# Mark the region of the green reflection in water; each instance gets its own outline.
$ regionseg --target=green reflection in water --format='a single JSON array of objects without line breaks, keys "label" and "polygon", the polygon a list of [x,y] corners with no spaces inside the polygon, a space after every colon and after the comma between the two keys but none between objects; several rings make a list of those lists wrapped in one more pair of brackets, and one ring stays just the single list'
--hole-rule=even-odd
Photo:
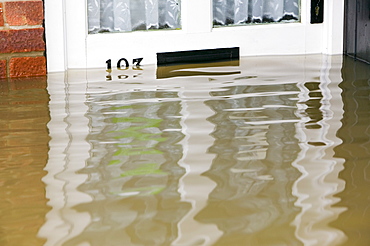
[{"label": "green reflection in water", "polygon": [[162,154],[162,152],[158,150],[153,149],[147,150],[140,148],[132,148],[130,149],[121,149],[115,152],[114,156],[118,156],[123,155],[123,156],[140,155],[159,154]]},{"label": "green reflection in water", "polygon": [[[89,174],[88,180],[79,187],[80,191],[89,194],[92,198],[91,202],[79,205],[74,208],[81,213],[88,213],[91,217],[91,222],[80,234],[63,244],[73,246],[83,242],[88,242],[91,246],[112,245],[168,245],[178,237],[177,223],[184,217],[191,207],[189,203],[181,201],[181,195],[178,191],[179,179],[184,175],[185,170],[177,164],[183,155],[183,150],[179,142],[185,137],[181,131],[171,131],[171,129],[181,129],[181,105],[180,101],[164,102],[133,102],[132,99],[171,98],[178,98],[177,92],[165,91],[157,92],[143,91],[125,92],[114,95],[94,94],[88,95],[90,112],[86,115],[90,118],[91,130],[88,140],[92,147],[91,156],[87,161],[87,166],[79,172]],[[118,101],[122,104],[117,106]]]},{"label": "green reflection in water", "polygon": [[[122,117],[118,118],[114,117],[110,120],[115,124],[122,123],[127,123],[131,125],[127,128],[118,130],[114,132],[116,136],[113,138],[117,139],[130,138],[133,140],[129,143],[125,144],[121,143],[117,144],[118,146],[127,145],[132,145],[133,142],[138,141],[142,141],[144,142],[152,140],[156,142],[162,142],[166,140],[166,138],[161,137],[162,133],[147,133],[140,131],[145,129],[154,128],[158,128],[163,120],[161,119],[154,119],[142,117]],[[135,147],[129,148],[125,147],[121,148],[115,152],[114,156],[118,156],[122,155],[124,156],[139,155],[160,154],[164,153],[154,148],[156,144],[154,144],[153,148],[149,149],[141,147]],[[131,107],[120,107],[114,109],[120,109],[129,108]],[[118,133],[122,133],[122,135],[117,135]]]},{"label": "green reflection in water", "polygon": [[150,164],[145,164],[135,169],[126,171],[119,176],[124,177],[130,176],[145,175],[150,175],[148,174],[155,175],[163,175],[168,174],[159,169],[159,165],[154,163],[148,163]]}]

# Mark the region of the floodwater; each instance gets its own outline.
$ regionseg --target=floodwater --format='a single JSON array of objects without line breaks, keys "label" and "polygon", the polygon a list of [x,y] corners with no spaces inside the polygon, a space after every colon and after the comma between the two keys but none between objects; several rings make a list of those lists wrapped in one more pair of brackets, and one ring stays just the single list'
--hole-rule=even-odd
[{"label": "floodwater", "polygon": [[0,246],[72,246],[165,245],[188,246],[222,245],[233,246],[293,246],[297,245],[312,246],[370,246],[370,66],[347,57],[311,55],[307,56],[244,57],[239,62],[167,67],[145,66],[123,70],[114,70],[109,74],[102,69],[51,74],[45,78],[0,81]]}]

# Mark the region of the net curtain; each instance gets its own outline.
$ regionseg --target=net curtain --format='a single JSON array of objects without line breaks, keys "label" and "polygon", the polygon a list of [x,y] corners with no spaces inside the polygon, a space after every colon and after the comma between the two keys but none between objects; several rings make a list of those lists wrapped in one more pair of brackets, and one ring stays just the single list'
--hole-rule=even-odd
[{"label": "net curtain", "polygon": [[88,12],[88,25],[90,33],[98,32],[125,31],[143,30],[169,28],[172,29],[180,28],[180,0],[87,0]]},{"label": "net curtain", "polygon": [[299,0],[213,0],[213,21],[214,25],[224,25],[250,23],[277,22],[287,20],[299,20]]}]

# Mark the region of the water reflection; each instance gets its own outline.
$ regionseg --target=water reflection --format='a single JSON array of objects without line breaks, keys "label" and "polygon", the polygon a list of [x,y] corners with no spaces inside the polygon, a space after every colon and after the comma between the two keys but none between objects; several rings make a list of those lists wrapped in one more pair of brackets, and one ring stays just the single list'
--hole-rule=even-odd
[{"label": "water reflection", "polygon": [[[47,239],[46,245],[265,245],[339,245],[352,240],[351,231],[344,225],[336,224],[355,210],[354,203],[348,202],[347,188],[355,189],[348,183],[352,178],[345,162],[352,159],[342,149],[348,148],[345,132],[361,121],[346,124],[348,114],[344,113],[340,86],[342,57],[308,56],[243,58],[237,68],[232,65],[214,69],[202,68],[208,75],[197,73],[193,78],[188,72],[171,74],[164,79],[157,79],[155,67],[146,67],[139,71],[126,70],[111,74],[113,80],[105,81],[105,71],[92,70],[87,73],[69,72],[65,84],[50,83],[52,121],[48,124],[52,138],[45,180],[52,210],[47,214],[47,221],[38,233]],[[359,233],[366,227],[365,223],[353,230]],[[360,205],[365,216],[367,206]],[[345,109],[352,102],[344,100]]]},{"label": "water reflection", "polygon": [[226,98],[221,100],[210,100],[206,102],[216,113],[209,119],[216,127],[212,135],[216,140],[209,150],[217,155],[213,162],[212,167],[205,174],[217,183],[217,186],[210,195],[207,206],[196,218],[205,223],[215,223],[224,233],[223,237],[214,245],[237,245],[242,242],[247,245],[270,245],[271,243],[285,245],[299,245],[297,240],[294,236],[294,228],[289,225],[300,209],[294,207],[295,198],[292,194],[291,187],[300,174],[291,164],[297,156],[299,151],[298,140],[294,137],[295,133],[294,122],[298,121],[295,111],[295,98],[299,92],[297,85],[280,81],[275,84],[259,85],[252,82],[227,87],[222,91],[211,92],[211,96]]},{"label": "water reflection", "polygon": [[343,83],[339,84],[343,91],[342,95],[344,107],[344,115],[342,121],[342,127],[338,130],[337,135],[343,142],[335,148],[335,157],[345,159],[344,169],[338,176],[347,181],[344,190],[337,195],[340,200],[337,206],[347,208],[347,210],[341,214],[337,220],[330,223],[334,227],[339,228],[347,235],[348,239],[344,245],[370,245],[370,239],[369,231],[370,227],[370,189],[369,191],[370,183],[370,130],[369,126],[370,118],[370,66],[346,57],[344,61],[342,70],[343,78]]},{"label": "water reflection", "polygon": [[[297,83],[302,90],[298,104],[300,109],[297,112],[301,119],[297,126],[296,135],[299,140],[299,145],[301,150],[296,160],[291,164],[298,169],[302,174],[293,184],[293,194],[298,198],[295,205],[301,208],[301,212],[296,216],[293,222],[296,228],[295,235],[305,246],[316,245],[340,245],[347,239],[345,235],[342,231],[330,226],[329,223],[336,220],[338,217],[346,208],[333,206],[338,203],[339,199],[333,197],[338,193],[344,189],[345,182],[337,176],[343,168],[344,159],[339,158],[335,158],[333,148],[342,142],[336,135],[337,131],[341,127],[340,120],[343,115],[342,102],[340,96],[341,91],[337,85],[342,81],[340,72],[341,64],[341,57],[324,57],[319,78],[314,82],[317,86],[316,88],[308,87],[306,83]],[[311,100],[312,95],[315,98]]]},{"label": "water reflection", "polygon": [[311,81],[303,84],[305,90],[308,90],[307,100],[300,102],[305,105],[306,109],[305,110],[305,117],[309,117],[309,121],[305,123],[305,127],[309,129],[314,129],[321,128],[321,125],[318,123],[324,118],[320,109],[322,105],[321,100],[322,102],[323,96],[320,87],[320,81]]},{"label": "water reflection", "polygon": [[43,169],[47,162],[49,136],[46,125],[50,119],[48,106],[49,96],[46,87],[46,77],[41,78],[0,80],[0,196],[1,200],[0,207],[0,245],[42,245],[46,240],[37,237],[37,233],[40,228],[45,222],[45,215],[49,210],[45,196],[44,185],[41,179],[46,173]]},{"label": "water reflection", "polygon": [[[186,171],[177,164],[184,152],[179,142],[184,137],[181,131],[180,118],[181,105],[177,91],[139,91],[114,93],[110,95],[98,94],[87,94],[87,105],[89,109],[87,116],[90,120],[90,133],[87,140],[91,146],[90,157],[87,161],[87,166],[78,172],[87,174],[89,178],[77,189],[92,196],[93,201],[74,207],[79,213],[88,212],[91,216],[91,222],[78,237],[68,241],[63,245],[77,245],[82,242],[87,242],[91,245],[118,245],[122,243],[136,245],[167,245],[177,237],[178,231],[176,226],[179,221],[190,209],[190,204],[180,201],[180,195],[177,191],[179,180]],[[151,102],[158,98],[165,100],[170,98],[170,102]]]},{"label": "water reflection", "polygon": [[234,61],[221,62],[207,63],[187,64],[167,66],[158,66],[156,70],[156,75],[157,79],[162,79],[178,77],[182,77],[191,76],[191,77],[198,76],[216,76],[225,75],[240,74],[240,70],[230,71],[222,71],[222,67],[239,67],[239,60],[232,60]]},{"label": "water reflection", "polygon": [[48,162],[44,169],[47,173],[42,180],[46,185],[46,198],[49,199],[48,204],[52,209],[46,214],[46,222],[40,229],[38,235],[43,238],[46,238],[45,246],[49,246],[61,245],[67,240],[80,234],[86,226],[91,220],[89,213],[78,213],[73,207],[78,204],[92,200],[89,195],[77,190],[78,186],[86,181],[87,176],[76,172],[85,166],[85,161],[89,156],[89,146],[85,139],[88,134],[88,122],[84,115],[87,109],[84,103],[86,100],[86,80],[83,75],[79,74],[67,73],[69,74],[54,74],[48,75],[48,90],[50,94],[50,102],[49,104],[51,119],[48,125],[49,133],[51,137],[49,144],[50,148]]}]

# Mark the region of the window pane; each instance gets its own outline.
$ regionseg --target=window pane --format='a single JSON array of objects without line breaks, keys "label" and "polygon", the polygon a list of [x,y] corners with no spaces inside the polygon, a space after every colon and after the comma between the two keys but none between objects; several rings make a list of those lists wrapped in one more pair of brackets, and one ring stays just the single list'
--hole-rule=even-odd
[{"label": "window pane", "polygon": [[251,23],[258,23],[285,22],[289,21],[290,22],[299,20],[299,0],[213,0],[213,25],[216,26],[239,25]]},{"label": "window pane", "polygon": [[89,33],[108,32],[123,32],[140,30],[161,29],[177,29],[181,28],[180,17],[180,0],[87,0],[88,6],[88,23]]}]

